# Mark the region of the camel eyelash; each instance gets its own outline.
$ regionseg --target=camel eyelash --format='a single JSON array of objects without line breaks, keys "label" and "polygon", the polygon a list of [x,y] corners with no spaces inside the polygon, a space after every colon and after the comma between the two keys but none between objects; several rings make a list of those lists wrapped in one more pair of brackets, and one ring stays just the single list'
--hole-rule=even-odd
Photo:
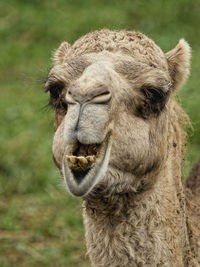
[{"label": "camel eyelash", "polygon": [[149,87],[147,87],[143,89],[143,92],[147,100],[149,100],[152,104],[156,104],[161,103],[166,99],[169,94],[169,91],[166,91],[166,92],[159,88]]},{"label": "camel eyelash", "polygon": [[48,106],[52,107],[53,109],[57,109],[62,108],[67,109],[67,105],[66,103],[62,101],[62,91],[64,87],[64,85],[61,81],[60,83],[51,83],[45,88],[45,92],[49,92],[50,94],[49,103],[48,101]]},{"label": "camel eyelash", "polygon": [[64,86],[63,83],[52,83],[54,84],[50,84],[46,87],[45,92],[50,92],[50,97],[54,98],[58,98]]},{"label": "camel eyelash", "polygon": [[158,88],[151,86],[146,86],[142,88],[142,92],[145,97],[145,99],[143,99],[137,107],[137,114],[145,119],[152,115],[155,116],[157,116],[162,112],[166,105],[166,102],[169,96],[170,92],[170,90],[166,91],[165,92],[163,88]]}]

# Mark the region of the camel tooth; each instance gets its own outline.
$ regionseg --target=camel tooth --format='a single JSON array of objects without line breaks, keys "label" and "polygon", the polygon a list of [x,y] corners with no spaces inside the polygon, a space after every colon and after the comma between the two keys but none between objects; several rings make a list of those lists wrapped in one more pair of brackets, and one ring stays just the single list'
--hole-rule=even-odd
[{"label": "camel tooth", "polygon": [[82,169],[86,170],[88,166],[88,161],[85,157],[81,156],[80,156],[76,159],[78,159],[78,164]]},{"label": "camel tooth", "polygon": [[77,160],[83,164],[87,164],[88,162],[88,161],[84,156],[81,156],[77,157]]},{"label": "camel tooth", "polygon": [[67,155],[66,157],[69,163],[70,161],[72,164],[76,164],[77,160],[77,157],[75,156],[69,156]]},{"label": "camel tooth", "polygon": [[73,155],[69,156],[67,154],[66,159],[67,159],[69,168],[75,170],[80,170],[80,167],[77,163],[78,161],[76,156],[71,156]]},{"label": "camel tooth", "polygon": [[88,162],[92,163],[95,162],[95,156],[94,155],[90,156],[92,155],[88,156],[85,158],[89,161]]}]

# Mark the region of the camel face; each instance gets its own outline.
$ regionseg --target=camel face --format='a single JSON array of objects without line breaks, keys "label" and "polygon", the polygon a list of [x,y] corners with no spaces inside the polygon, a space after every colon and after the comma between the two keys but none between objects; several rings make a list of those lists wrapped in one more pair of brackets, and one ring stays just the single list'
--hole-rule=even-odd
[{"label": "camel face", "polygon": [[[159,160],[156,154],[151,160],[147,157],[154,155],[153,147],[149,144],[150,134],[156,125],[154,125],[155,117],[159,116],[168,98],[170,81],[168,76],[161,70],[139,62],[124,55],[107,52],[101,52],[94,60],[92,55],[88,55],[85,59],[88,63],[82,72],[76,78],[70,81],[63,95],[63,99],[67,106],[67,111],[60,126],[56,132],[54,139],[54,155],[60,166],[67,186],[69,190],[73,195],[80,196],[87,194],[92,188],[104,178],[109,164],[117,166],[123,171],[127,171],[131,172],[135,169],[144,171],[148,167],[141,165],[148,161],[152,165]],[[123,68],[127,64],[134,70],[133,77],[126,78],[130,73]],[[61,147],[62,152],[58,151],[57,139],[59,139],[62,134],[63,143]],[[57,74],[57,67],[50,72],[50,79]],[[151,107],[143,107],[145,99],[149,99]],[[62,67],[64,77],[69,70],[65,64]],[[160,140],[151,140],[155,143]],[[59,160],[57,157],[57,153],[59,153]],[[65,84],[64,79],[61,83]],[[76,64],[72,67],[76,68]]]},{"label": "camel face", "polygon": [[[142,39],[132,36],[133,45],[132,50],[137,52],[130,54],[126,49],[118,48],[113,50],[105,48],[95,52],[93,47],[89,51],[78,53],[78,43],[74,45],[76,50],[65,45],[61,45],[56,54],[56,64],[50,72],[46,86],[51,95],[50,101],[55,111],[55,132],[53,144],[53,153],[55,162],[64,178],[69,192],[77,196],[84,196],[91,192],[93,188],[99,184],[105,184],[109,186],[111,182],[107,178],[106,174],[113,167],[123,172],[134,174],[138,179],[150,170],[157,169],[165,158],[168,112],[173,104],[171,97],[176,79],[170,75],[169,63],[163,52],[150,40],[142,35],[145,40],[150,43],[150,49],[146,48],[146,42],[137,43]],[[124,183],[127,189],[133,182],[132,178]],[[114,182],[124,184],[120,176],[119,181],[116,175]]]}]

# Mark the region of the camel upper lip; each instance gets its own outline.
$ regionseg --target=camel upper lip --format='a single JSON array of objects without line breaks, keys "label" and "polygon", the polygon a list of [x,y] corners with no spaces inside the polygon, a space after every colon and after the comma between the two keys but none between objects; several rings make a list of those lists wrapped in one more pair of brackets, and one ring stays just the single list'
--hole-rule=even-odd
[{"label": "camel upper lip", "polygon": [[98,182],[99,178],[99,174],[101,177],[103,173],[100,175],[101,171],[107,151],[108,146],[109,136],[107,136],[101,144],[83,144],[79,142],[74,143],[71,151],[66,151],[63,159],[62,168],[65,181],[70,192],[74,195],[79,196],[83,196]]}]

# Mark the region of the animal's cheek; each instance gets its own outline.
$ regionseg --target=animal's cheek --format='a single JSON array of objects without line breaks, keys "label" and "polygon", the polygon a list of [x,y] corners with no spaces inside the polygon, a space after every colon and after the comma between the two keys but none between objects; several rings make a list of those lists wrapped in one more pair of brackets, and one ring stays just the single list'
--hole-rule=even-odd
[{"label": "animal's cheek", "polygon": [[65,149],[66,149],[66,144],[64,140],[63,136],[64,120],[57,129],[54,135],[53,142],[52,150],[53,154],[54,162],[55,162],[57,167],[60,168]]},{"label": "animal's cheek", "polygon": [[65,112],[61,112],[60,110],[60,112],[56,111],[54,111],[54,131],[57,131],[58,128],[62,122],[65,116]]},{"label": "animal's cheek", "polygon": [[[113,132],[113,143],[111,153],[111,161],[114,166],[118,166],[122,170],[129,172],[133,172],[137,168],[146,160],[149,154],[150,147],[149,140],[149,125],[141,120],[130,117],[128,121],[124,118],[123,114],[121,114],[119,123],[115,128]],[[128,131],[121,131],[118,129],[124,129],[125,125],[128,126]]]},{"label": "animal's cheek", "polygon": [[146,161],[149,154],[149,144],[146,139],[145,141],[144,138],[141,143],[140,140],[135,139],[135,141],[131,143],[133,144],[132,148],[129,143],[125,143],[120,141],[116,142],[113,142],[113,144],[111,152],[111,162],[116,166],[123,171],[130,172],[134,172],[134,170],[143,166]]}]

